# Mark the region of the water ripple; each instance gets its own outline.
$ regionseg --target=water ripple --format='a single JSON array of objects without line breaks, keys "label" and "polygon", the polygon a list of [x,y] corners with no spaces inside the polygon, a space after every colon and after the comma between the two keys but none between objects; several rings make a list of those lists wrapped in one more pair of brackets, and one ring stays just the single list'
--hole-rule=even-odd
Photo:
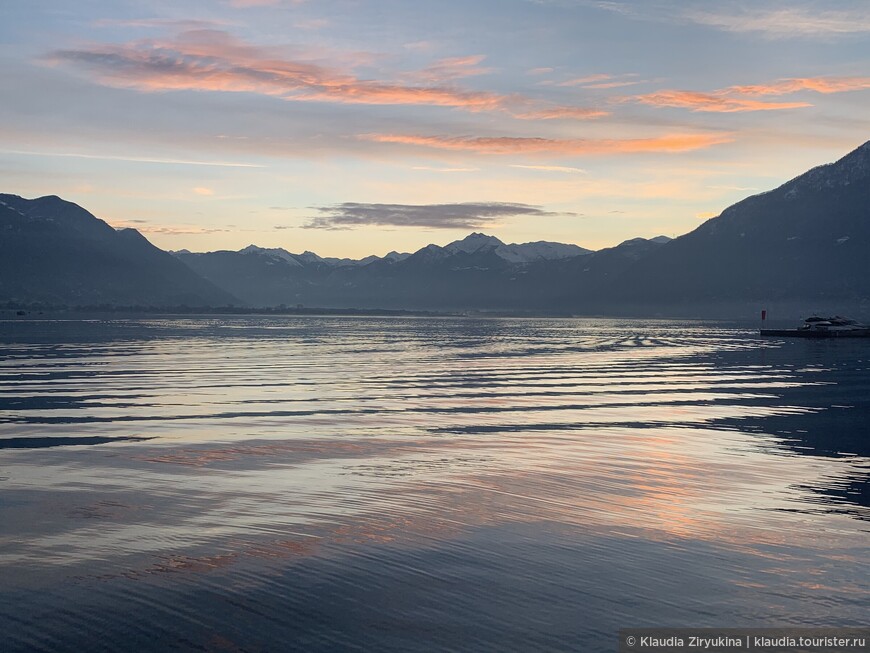
[{"label": "water ripple", "polygon": [[870,608],[866,549],[870,506],[870,446],[864,436],[870,409],[870,355],[864,343],[768,341],[741,325],[610,320],[211,317],[207,318],[0,323],[0,628],[12,634],[7,650],[274,650],[274,642],[286,643],[281,650],[612,650],[617,627],[678,622],[703,625],[858,624]]}]

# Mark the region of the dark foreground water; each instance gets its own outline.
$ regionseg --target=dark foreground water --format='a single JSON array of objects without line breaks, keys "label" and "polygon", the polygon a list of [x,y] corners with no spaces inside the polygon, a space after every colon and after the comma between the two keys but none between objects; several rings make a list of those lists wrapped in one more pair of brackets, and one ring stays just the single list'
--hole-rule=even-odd
[{"label": "dark foreground water", "polygon": [[0,322],[0,651],[613,651],[620,626],[866,626],[870,612],[870,341],[761,341],[751,329],[708,323],[584,320],[236,318],[232,319]]}]

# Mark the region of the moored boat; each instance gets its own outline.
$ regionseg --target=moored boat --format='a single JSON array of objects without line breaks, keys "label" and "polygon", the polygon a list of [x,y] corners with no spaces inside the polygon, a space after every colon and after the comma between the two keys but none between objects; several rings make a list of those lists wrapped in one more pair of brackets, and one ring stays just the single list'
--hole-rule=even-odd
[{"label": "moored boat", "polygon": [[808,338],[870,337],[870,326],[858,322],[854,320],[839,316],[829,317],[812,316],[806,319],[803,325],[795,329],[760,329],[760,335],[765,336],[797,337]]}]

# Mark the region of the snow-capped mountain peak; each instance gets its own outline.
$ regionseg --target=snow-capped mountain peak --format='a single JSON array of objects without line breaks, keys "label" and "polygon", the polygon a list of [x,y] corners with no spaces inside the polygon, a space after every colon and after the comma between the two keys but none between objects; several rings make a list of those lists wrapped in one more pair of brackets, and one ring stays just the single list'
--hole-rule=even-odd
[{"label": "snow-capped mountain peak", "polygon": [[474,232],[463,239],[452,242],[443,248],[453,254],[460,252],[471,253],[486,249],[494,249],[504,244],[496,237],[487,235],[482,233]]},{"label": "snow-capped mountain peak", "polygon": [[302,254],[295,255],[295,258],[300,262],[304,264],[319,263],[324,262],[324,259],[315,253],[309,250],[305,250]]},{"label": "snow-capped mountain peak", "polygon": [[543,241],[538,241],[521,244],[503,244],[495,250],[496,255],[512,263],[527,263],[538,260],[556,260],[590,253],[590,251],[573,244],[567,244]]},{"label": "snow-capped mountain peak", "polygon": [[837,161],[816,167],[784,184],[774,191],[783,193],[784,198],[788,200],[795,200],[808,192],[816,192],[826,189],[848,186],[855,183],[865,183],[870,174],[870,140]]},{"label": "snow-capped mountain peak", "polygon": [[242,254],[257,254],[279,259],[284,261],[294,267],[300,267],[303,265],[292,254],[281,248],[263,248],[252,244],[238,252]]},{"label": "snow-capped mountain peak", "polygon": [[463,239],[452,242],[442,249],[449,254],[470,253],[492,251],[499,257],[511,263],[520,264],[527,263],[538,260],[555,260],[589,253],[590,251],[576,245],[542,241],[519,244],[506,244],[496,237],[476,232]]},{"label": "snow-capped mountain peak", "polygon": [[392,261],[397,262],[407,258],[412,254],[406,253],[402,253],[395,251],[391,251],[385,255],[383,259]]}]

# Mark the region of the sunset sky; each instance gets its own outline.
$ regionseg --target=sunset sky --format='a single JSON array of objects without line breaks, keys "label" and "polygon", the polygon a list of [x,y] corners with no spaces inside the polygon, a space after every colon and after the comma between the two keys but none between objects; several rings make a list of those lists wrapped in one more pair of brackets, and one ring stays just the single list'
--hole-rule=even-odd
[{"label": "sunset sky", "polygon": [[54,194],[78,203],[115,226],[134,226],[161,248],[201,251],[241,248],[249,244],[355,257],[448,242],[480,230],[510,242],[553,240],[599,249],[635,236],[680,235],[747,195],[773,187],[813,166],[834,160],[870,138],[870,15],[866,0],[763,2],[668,0],[443,0],[429,3],[393,0],[6,0],[0,10],[0,135],[1,191],[32,197]]}]

